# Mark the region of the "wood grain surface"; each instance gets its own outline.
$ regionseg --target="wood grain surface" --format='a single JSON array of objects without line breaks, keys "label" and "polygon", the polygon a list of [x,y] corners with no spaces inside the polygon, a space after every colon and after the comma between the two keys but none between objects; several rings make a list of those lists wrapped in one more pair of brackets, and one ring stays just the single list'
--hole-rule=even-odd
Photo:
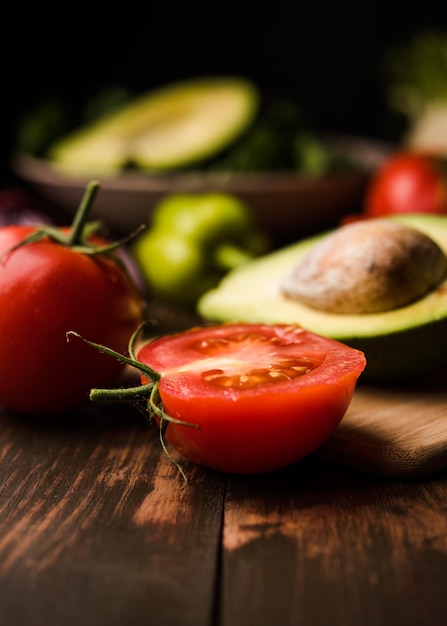
[{"label": "wood grain surface", "polygon": [[401,626],[444,625],[447,613],[447,597],[445,593],[445,575],[447,567],[446,475],[428,483],[387,481],[329,466],[325,468],[309,459],[285,471],[262,478],[230,479],[226,498],[221,596],[222,626],[245,624],[293,626],[337,625],[350,626]]},{"label": "wood grain surface", "polygon": [[147,625],[154,614],[160,626],[178,624],[196,626],[209,625],[214,605],[216,566],[220,543],[224,478],[196,468],[189,468],[190,484],[186,491],[177,469],[161,452],[158,439],[138,415],[88,409],[80,418],[73,416],[60,423],[21,421],[3,414],[1,424],[0,449],[1,484],[0,489],[0,601],[2,626],[35,625]]},{"label": "wood grain surface", "polygon": [[[323,626],[443,626],[446,622],[447,523],[446,392],[442,381],[429,387],[398,390],[360,386],[342,423],[326,444],[312,456],[285,469],[259,476],[228,476],[183,462],[188,481],[186,487],[177,469],[162,452],[156,432],[135,408],[90,404],[78,412],[51,419],[27,419],[0,412],[0,626]],[[193,325],[193,319],[164,318],[168,327],[177,330]]]}]

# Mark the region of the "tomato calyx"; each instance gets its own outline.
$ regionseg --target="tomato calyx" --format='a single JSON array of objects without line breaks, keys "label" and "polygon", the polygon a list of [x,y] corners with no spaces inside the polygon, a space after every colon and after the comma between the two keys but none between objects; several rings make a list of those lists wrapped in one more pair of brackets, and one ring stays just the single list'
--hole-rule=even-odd
[{"label": "tomato calyx", "polygon": [[6,258],[21,247],[37,242],[43,239],[48,239],[52,242],[69,248],[78,253],[94,256],[105,255],[113,256],[114,252],[135,238],[146,226],[142,225],[127,236],[117,241],[110,243],[99,243],[90,239],[97,234],[101,226],[101,221],[87,221],[100,186],[98,181],[93,180],[88,183],[85,192],[70,228],[62,229],[50,224],[43,224],[17,244],[3,254],[0,261],[3,265]]},{"label": "tomato calyx", "polygon": [[141,385],[123,388],[103,389],[94,388],[90,392],[89,398],[93,401],[110,402],[128,402],[138,407],[144,402],[146,418],[150,425],[156,417],[159,430],[159,438],[162,449],[168,458],[178,469],[186,486],[187,480],[186,475],[178,462],[172,457],[165,443],[165,434],[170,423],[196,428],[200,427],[196,424],[180,420],[166,413],[159,392],[159,382],[161,374],[137,359],[135,352],[135,347],[138,337],[148,322],[144,321],[134,332],[129,339],[128,349],[129,357],[102,345],[88,340],[75,331],[66,332],[67,341],[72,337],[76,337],[101,352],[115,358],[123,364],[136,368],[142,374],[151,381]]}]

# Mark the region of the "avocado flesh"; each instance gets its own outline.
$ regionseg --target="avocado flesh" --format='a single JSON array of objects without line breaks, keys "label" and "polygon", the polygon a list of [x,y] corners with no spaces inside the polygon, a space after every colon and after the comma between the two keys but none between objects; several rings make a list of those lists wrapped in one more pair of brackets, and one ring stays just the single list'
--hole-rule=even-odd
[{"label": "avocado flesh", "polygon": [[[315,333],[331,337],[365,352],[368,364],[361,379],[386,381],[399,380],[427,375],[447,366],[447,278],[425,296],[406,306],[385,312],[352,315],[327,313],[314,309],[285,297],[280,289],[285,276],[324,234],[301,241],[250,262],[227,275],[217,288],[204,295],[198,302],[198,312],[206,319],[221,321],[236,320],[250,322],[279,323],[297,323]],[[413,227],[428,235],[447,253],[447,216],[409,214],[391,218]]]},{"label": "avocado flesh", "polygon": [[114,174],[125,168],[129,163],[140,169],[155,171],[166,171],[184,167],[215,155],[237,139],[252,123],[258,111],[259,97],[257,90],[248,80],[235,77],[197,79],[174,84],[145,94],[118,110],[95,122],[76,130],[53,145],[49,152],[49,158],[54,167],[66,173],[93,175],[98,174]]}]

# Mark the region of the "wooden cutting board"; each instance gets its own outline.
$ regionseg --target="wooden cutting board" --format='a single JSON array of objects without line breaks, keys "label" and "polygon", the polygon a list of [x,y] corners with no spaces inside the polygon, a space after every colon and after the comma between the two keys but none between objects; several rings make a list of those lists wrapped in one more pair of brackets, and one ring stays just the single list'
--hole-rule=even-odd
[{"label": "wooden cutting board", "polygon": [[447,377],[443,377],[430,385],[403,389],[385,388],[360,385],[357,389],[349,409],[338,428],[319,451],[320,458],[371,474],[401,479],[414,479],[434,473],[447,467]]}]

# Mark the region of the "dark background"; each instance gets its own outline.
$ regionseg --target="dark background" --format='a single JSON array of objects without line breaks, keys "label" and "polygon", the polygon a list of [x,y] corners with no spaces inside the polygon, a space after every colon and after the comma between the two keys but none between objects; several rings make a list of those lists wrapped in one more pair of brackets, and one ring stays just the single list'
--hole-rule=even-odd
[{"label": "dark background", "polygon": [[62,94],[73,107],[78,106],[103,85],[122,84],[135,91],[143,91],[178,79],[211,74],[239,74],[253,79],[264,93],[287,95],[307,103],[318,128],[378,137],[386,136],[390,130],[384,111],[383,94],[379,69],[384,50],[417,30],[429,28],[447,29],[447,12],[442,3],[427,1],[412,4],[395,2],[294,2],[281,0],[253,3],[229,0],[223,2],[201,1],[179,3],[159,2],[104,4],[104,11],[99,4],[61,3],[48,10],[41,3],[4,5],[1,10],[1,49],[2,60],[1,175],[3,180],[8,177],[8,162],[13,144],[17,119],[44,95]]}]

